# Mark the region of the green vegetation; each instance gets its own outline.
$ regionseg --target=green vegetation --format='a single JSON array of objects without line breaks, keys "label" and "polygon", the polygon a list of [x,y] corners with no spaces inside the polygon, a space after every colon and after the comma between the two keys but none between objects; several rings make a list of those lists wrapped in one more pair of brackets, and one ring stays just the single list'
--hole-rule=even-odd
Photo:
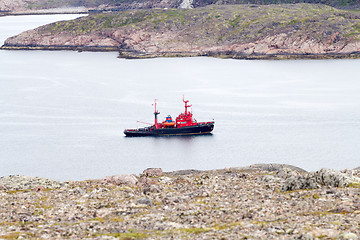
[{"label": "green vegetation", "polygon": [[12,232],[14,233],[10,233],[5,235],[0,235],[0,239],[18,239],[20,236],[24,238],[28,238],[30,239],[34,237],[32,233],[24,232]]},{"label": "green vegetation", "polygon": [[148,237],[150,237],[146,234],[133,232],[128,232],[130,233],[111,233],[101,234],[97,234],[97,236],[109,236],[121,239],[142,239]]},{"label": "green vegetation", "polygon": [[180,236],[184,235],[188,237],[212,231],[226,230],[231,229],[235,227],[240,226],[244,223],[240,222],[235,222],[233,223],[224,224],[220,225],[216,225],[212,227],[198,228],[180,228],[176,229],[158,230],[148,230],[144,231],[132,230],[127,231],[129,232],[117,233],[106,233],[96,234],[96,236],[110,236],[115,237],[121,239],[137,239],[150,238],[150,239],[155,236]]},{"label": "green vegetation", "polygon": [[187,32],[175,41],[190,42],[195,45],[203,46],[217,44],[247,43],[270,36],[282,34],[291,34],[291,38],[306,38],[321,42],[335,42],[339,40],[353,39],[360,39],[360,12],[341,10],[324,5],[301,4],[287,5],[277,5],[255,6],[245,5],[223,6],[211,6],[189,10],[173,9],[134,10],[123,12],[100,13],[70,21],[64,21],[51,24],[41,28],[40,31],[44,33],[63,33],[79,35],[80,34],[96,33],[107,31],[141,29],[145,31],[172,32]]},{"label": "green vegetation", "polygon": [[[351,185],[350,183],[348,187],[356,188],[360,188],[360,183],[351,183]],[[356,27],[358,28],[357,31],[358,34],[360,34],[360,24],[358,23]]]}]

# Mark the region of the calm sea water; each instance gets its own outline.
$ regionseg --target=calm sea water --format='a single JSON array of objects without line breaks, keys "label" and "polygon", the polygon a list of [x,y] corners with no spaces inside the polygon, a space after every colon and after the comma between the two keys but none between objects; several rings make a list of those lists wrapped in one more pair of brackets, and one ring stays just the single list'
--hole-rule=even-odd
[{"label": "calm sea water", "polygon": [[[167,171],[179,169],[209,169],[244,166],[256,163],[283,163],[295,165],[308,170],[315,170],[325,167],[337,169],[360,167],[360,79],[358,75],[360,60],[272,61],[257,61],[225,60],[210,58],[184,58],[133,60],[118,59],[116,53],[80,53],[68,51],[0,51],[0,176],[15,174],[47,177],[60,180],[82,180],[124,173],[139,173],[149,167],[159,167]],[[157,98],[161,119],[170,114],[174,117],[184,110],[182,99],[183,93],[193,105],[193,112],[198,121],[216,120],[214,134],[210,136],[145,138],[124,138],[123,129],[144,126],[136,121],[153,122],[153,100]],[[69,15],[0,17],[0,41],[21,31],[54,21],[77,17]]]}]

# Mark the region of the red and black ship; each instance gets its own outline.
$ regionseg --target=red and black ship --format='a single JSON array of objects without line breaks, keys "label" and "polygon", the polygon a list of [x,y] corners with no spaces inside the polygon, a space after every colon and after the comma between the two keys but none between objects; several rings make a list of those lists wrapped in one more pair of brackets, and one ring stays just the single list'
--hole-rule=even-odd
[{"label": "red and black ship", "polygon": [[165,136],[200,135],[211,134],[214,128],[214,121],[204,122],[198,122],[193,118],[193,114],[187,109],[192,106],[188,104],[189,100],[182,99],[185,104],[185,112],[181,114],[173,121],[171,116],[169,114],[166,118],[162,123],[158,123],[157,116],[161,113],[156,110],[156,99],[154,104],[155,108],[154,114],[155,118],[155,124],[148,127],[141,128],[135,129],[126,129],[124,132],[125,135],[129,137],[144,136]]}]

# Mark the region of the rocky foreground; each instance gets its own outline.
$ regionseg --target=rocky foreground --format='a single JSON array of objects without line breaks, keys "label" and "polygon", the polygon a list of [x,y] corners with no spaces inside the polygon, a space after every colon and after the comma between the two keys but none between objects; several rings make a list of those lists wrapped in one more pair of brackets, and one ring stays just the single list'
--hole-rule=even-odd
[{"label": "rocky foreground", "polygon": [[328,169],[308,173],[301,169],[292,166],[275,164],[265,165],[260,164],[248,167],[209,171],[188,170],[165,173],[160,169],[148,169],[139,175],[121,175],[107,177],[101,180],[93,180],[74,182],[57,182],[46,179],[17,176],[0,177],[0,239],[63,239],[111,239],[115,238],[126,239],[308,239],[358,239],[360,235],[360,170],[347,170],[340,172]]}]

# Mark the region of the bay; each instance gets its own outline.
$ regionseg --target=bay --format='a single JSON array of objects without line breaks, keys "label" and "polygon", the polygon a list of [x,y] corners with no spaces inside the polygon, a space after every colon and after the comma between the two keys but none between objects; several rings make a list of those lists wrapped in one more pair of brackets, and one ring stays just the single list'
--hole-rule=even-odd
[{"label": "bay", "polygon": [[[256,163],[283,163],[290,164],[312,171],[325,167],[337,169],[360,167],[360,81],[357,72],[360,60],[314,60],[262,61],[228,60],[202,57],[192,58],[166,58],[135,60],[117,59],[117,53],[101,53],[62,51],[3,51],[0,55],[0,176],[15,174],[46,177],[59,180],[80,180],[98,178],[114,174],[139,173],[149,167],[160,167],[166,171],[182,169],[210,169],[245,166]],[[183,110],[182,95],[190,101],[195,118],[199,121],[216,120],[213,136],[143,138],[125,138],[123,129],[145,126],[135,121],[153,122],[153,100],[158,99],[161,120],[170,113],[174,118]],[[68,15],[0,17],[0,41],[20,32],[49,22],[78,17]]]}]

